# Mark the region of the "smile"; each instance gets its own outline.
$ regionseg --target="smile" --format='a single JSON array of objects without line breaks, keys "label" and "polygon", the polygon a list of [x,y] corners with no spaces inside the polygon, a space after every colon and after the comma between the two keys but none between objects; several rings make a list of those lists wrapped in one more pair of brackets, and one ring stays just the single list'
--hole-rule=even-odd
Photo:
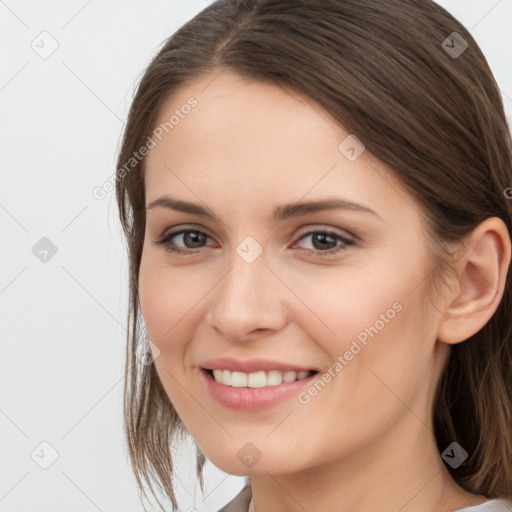
[{"label": "smile", "polygon": [[219,404],[232,410],[243,411],[257,411],[270,408],[284,401],[295,397],[316,378],[318,371],[282,371],[272,370],[249,373],[226,370],[214,370],[202,368],[199,374],[209,396]]}]

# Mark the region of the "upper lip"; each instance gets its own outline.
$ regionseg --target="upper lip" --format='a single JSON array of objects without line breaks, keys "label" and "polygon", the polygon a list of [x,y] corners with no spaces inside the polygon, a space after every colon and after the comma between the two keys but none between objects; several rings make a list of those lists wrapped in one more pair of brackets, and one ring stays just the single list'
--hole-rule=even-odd
[{"label": "upper lip", "polygon": [[304,371],[316,371],[315,369],[298,365],[265,359],[255,358],[256,359],[244,360],[227,357],[223,357],[221,358],[211,359],[203,362],[200,366],[205,369],[211,370],[215,369],[224,370],[237,371],[247,373],[252,373],[260,371],[268,371],[272,370],[285,371],[293,371],[297,372]]}]

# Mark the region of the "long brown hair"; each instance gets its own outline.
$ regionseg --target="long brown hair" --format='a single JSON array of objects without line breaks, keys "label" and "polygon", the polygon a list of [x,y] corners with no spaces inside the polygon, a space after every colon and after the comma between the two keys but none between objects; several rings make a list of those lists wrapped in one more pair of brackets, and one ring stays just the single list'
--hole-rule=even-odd
[{"label": "long brown hair", "polygon": [[[426,225],[433,272],[428,281],[439,285],[452,270],[455,257],[447,248],[452,243],[462,242],[481,221],[494,216],[501,218],[512,233],[512,209],[504,191],[512,185],[512,158],[511,139],[499,90],[487,61],[470,33],[442,7],[429,0],[218,0],[196,15],[169,38],[144,72],[133,100],[118,161],[116,181],[116,194],[122,226],[126,237],[130,263],[127,359],[125,387],[125,432],[130,457],[140,490],[145,480],[154,495],[153,480],[176,507],[170,442],[185,429],[159,381],[154,365],[138,365],[134,354],[143,329],[138,298],[138,279],[145,228],[144,158],[125,166],[153,132],[162,106],[172,93],[204,74],[231,70],[246,78],[290,86],[319,103],[375,156],[388,165],[421,206]],[[458,469],[447,468],[460,486],[473,493],[495,498],[512,492],[512,291],[509,272],[501,303],[490,321],[467,341],[454,345],[437,389],[433,407],[434,429],[440,453],[455,440],[470,454]],[[198,452],[198,476],[205,458]]]}]

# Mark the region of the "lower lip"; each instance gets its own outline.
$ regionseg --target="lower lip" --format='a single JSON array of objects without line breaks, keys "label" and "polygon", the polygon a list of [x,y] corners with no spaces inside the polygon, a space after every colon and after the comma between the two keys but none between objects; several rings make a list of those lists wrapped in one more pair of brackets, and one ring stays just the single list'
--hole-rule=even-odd
[{"label": "lower lip", "polygon": [[210,393],[214,399],[222,405],[232,409],[251,411],[264,409],[275,405],[297,394],[317,376],[317,372],[306,378],[288,383],[284,383],[277,385],[258,388],[235,387],[222,384],[214,380],[208,371],[201,369],[201,375]]}]

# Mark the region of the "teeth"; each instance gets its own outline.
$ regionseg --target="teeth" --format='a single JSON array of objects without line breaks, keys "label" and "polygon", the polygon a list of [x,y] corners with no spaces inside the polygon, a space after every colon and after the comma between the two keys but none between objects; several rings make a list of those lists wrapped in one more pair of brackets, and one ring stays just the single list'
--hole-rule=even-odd
[{"label": "teeth", "polygon": [[296,381],[297,373],[293,371],[288,371],[284,373],[282,378],[284,383],[293,382],[295,379]]},{"label": "teeth", "polygon": [[267,377],[265,372],[264,371],[260,371],[254,373],[248,374],[247,382],[247,386],[252,388],[259,387],[265,387],[267,384]]},{"label": "teeth", "polygon": [[303,371],[299,372],[291,371],[287,371],[283,372],[275,370],[267,371],[260,371],[248,374],[243,372],[214,369],[213,374],[214,380],[222,384],[234,387],[244,387],[257,388],[269,386],[275,386],[284,383],[288,383],[308,377],[315,372],[309,371]]},{"label": "teeth", "polygon": [[278,371],[273,370],[273,371],[266,372],[266,378],[268,387],[269,386],[278,385],[282,383],[282,372]]},{"label": "teeth", "polygon": [[[231,374],[231,386],[236,387],[247,387],[248,374],[241,372],[230,372]],[[226,370],[223,371],[226,372]]]}]

